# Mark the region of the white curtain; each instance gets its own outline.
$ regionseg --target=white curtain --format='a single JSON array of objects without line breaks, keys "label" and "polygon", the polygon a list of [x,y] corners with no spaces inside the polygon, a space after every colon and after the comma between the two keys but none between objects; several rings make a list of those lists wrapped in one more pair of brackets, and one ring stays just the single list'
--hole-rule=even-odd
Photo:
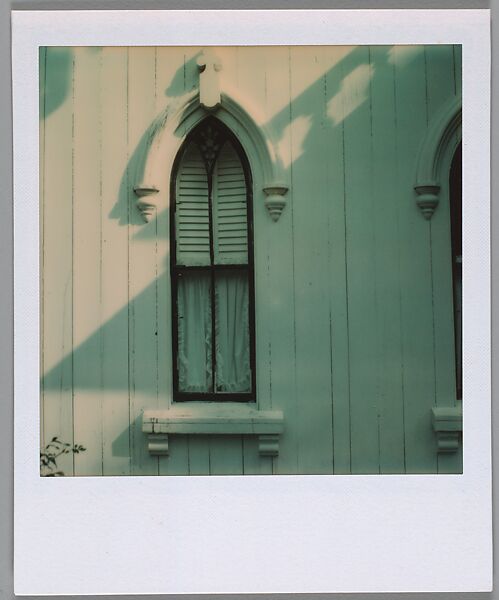
[{"label": "white curtain", "polygon": [[178,280],[178,349],[179,392],[250,392],[251,386],[248,292],[248,274],[244,271],[226,271],[217,273],[215,280],[215,325],[216,365],[215,390],[213,390],[212,359],[211,274],[199,272],[184,273]]},{"label": "white curtain", "polygon": [[251,392],[250,349],[249,332],[248,287],[248,274],[244,271],[224,271],[217,274],[215,284],[215,292],[216,364],[216,392]]},{"label": "white curtain", "polygon": [[211,290],[210,273],[195,272],[185,273],[178,278],[178,356],[179,392],[212,392],[212,328],[211,305]]}]

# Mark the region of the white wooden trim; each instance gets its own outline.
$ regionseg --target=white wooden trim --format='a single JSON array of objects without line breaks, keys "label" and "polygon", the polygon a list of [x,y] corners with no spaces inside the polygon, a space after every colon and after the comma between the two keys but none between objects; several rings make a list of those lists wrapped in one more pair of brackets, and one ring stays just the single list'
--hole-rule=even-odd
[{"label": "white wooden trim", "polygon": [[441,186],[443,159],[447,152],[449,145],[453,145],[453,151],[461,138],[462,112],[462,98],[460,94],[449,100],[435,116],[430,125],[422,142],[418,156],[414,188],[417,195],[416,201],[425,219],[430,220],[439,202]]},{"label": "white wooden trim", "polygon": [[275,222],[287,202],[284,196],[290,187],[285,182],[285,170],[279,154],[277,141],[273,137],[271,131],[264,126],[262,117],[246,107],[239,101],[234,99],[234,94],[221,93],[221,104],[209,111],[200,104],[199,92],[196,90],[185,95],[178,103],[172,104],[159,115],[149,129],[147,149],[135,176],[134,192],[138,197],[137,206],[146,222],[160,209],[166,209],[169,204],[169,178],[175,157],[188,133],[208,114],[213,114],[236,134],[248,157],[252,171],[260,174],[259,180],[260,190],[272,188],[279,191],[280,201],[278,214],[268,206],[269,212]]},{"label": "white wooden trim", "polygon": [[282,411],[260,411],[251,406],[234,403],[217,403],[196,402],[177,404],[166,410],[149,410],[144,412],[142,430],[149,435],[148,449],[151,454],[158,455],[168,455],[168,436],[172,434],[207,435],[259,435],[259,453],[263,456],[277,456],[279,451],[279,437],[284,428],[284,419]]}]

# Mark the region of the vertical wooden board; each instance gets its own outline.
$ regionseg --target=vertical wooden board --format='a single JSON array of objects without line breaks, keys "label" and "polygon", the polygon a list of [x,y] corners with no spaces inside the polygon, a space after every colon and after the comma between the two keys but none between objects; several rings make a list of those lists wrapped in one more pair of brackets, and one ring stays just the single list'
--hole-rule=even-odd
[{"label": "vertical wooden board", "polygon": [[45,101],[47,47],[39,47],[39,62],[39,194],[40,200],[39,219],[40,259],[40,367],[40,396],[39,400],[40,410],[39,434],[40,436],[40,448],[45,448],[44,425],[44,409],[43,386],[44,360],[44,288],[43,284],[44,264],[44,231],[45,209],[45,123],[46,116]]},{"label": "vertical wooden board", "polygon": [[444,104],[450,100],[455,94],[454,50],[452,45],[427,45],[425,49],[427,97],[428,122],[430,123],[432,118]]},{"label": "vertical wooden board", "polygon": [[260,456],[259,451],[259,443],[258,436],[246,436],[242,436],[243,452],[243,475],[268,475],[274,473],[274,467],[273,463],[275,459],[271,457]]},{"label": "vertical wooden board", "polygon": [[[219,73],[219,81],[221,82],[222,88],[227,87],[239,91],[239,87],[240,81],[239,76],[240,72],[239,65],[239,55],[240,47],[234,46],[227,46],[223,47],[214,47],[214,53],[220,60],[222,67],[221,71]],[[202,52],[202,47],[198,49]],[[196,80],[196,86],[199,84]]]},{"label": "vertical wooden board", "polygon": [[344,62],[343,96],[345,149],[344,161],[345,175],[348,304],[349,318],[351,447],[352,473],[374,473],[379,471],[379,425],[378,421],[379,369],[376,293],[374,203],[372,191],[373,166],[372,161],[371,78],[375,75],[370,59],[370,48],[358,47]]},{"label": "vertical wooden board", "polygon": [[101,224],[102,237],[101,258],[101,307],[102,323],[101,346],[101,391],[103,407],[102,423],[103,433],[103,475],[126,475],[130,473],[129,397],[128,382],[128,231],[126,223],[126,206],[123,200],[127,198],[126,182],[127,178],[127,49],[115,48],[103,48],[101,73],[102,137],[102,155],[101,162],[102,184],[102,201]]},{"label": "vertical wooden board", "polygon": [[276,49],[262,46],[239,46],[237,50],[237,86],[239,97],[244,99],[245,105],[250,109],[256,109],[255,113],[263,116],[266,103],[267,82],[268,76],[267,71],[268,59]]},{"label": "vertical wooden board", "polygon": [[[286,196],[287,203],[277,223],[273,222],[264,206],[264,193],[255,191],[254,205],[255,225],[255,267],[257,332],[258,400],[261,408],[263,399],[268,399],[268,407],[282,410],[284,414],[284,432],[281,437],[279,456],[273,459],[274,472],[281,474],[294,474],[298,472],[298,432],[300,425],[297,412],[294,300],[293,249],[293,211],[294,191],[291,186]],[[278,46],[267,49],[265,70],[266,84],[266,95],[264,109],[267,116],[267,125],[279,143],[281,149],[290,153],[290,60],[288,48]],[[291,170],[288,164],[284,175],[286,184],[291,185]],[[251,445],[246,444],[245,463],[250,464]],[[267,238],[268,244],[262,243]]]},{"label": "vertical wooden board", "polygon": [[142,414],[145,409],[157,407],[157,299],[156,292],[157,262],[156,221],[145,224],[137,210],[134,188],[138,162],[142,160],[150,127],[155,117],[156,71],[155,49],[150,47],[128,48],[128,178],[127,182],[128,200],[129,248],[128,272],[129,282],[129,363],[131,470],[134,475],[158,474],[158,459],[148,453],[146,436],[142,431]]},{"label": "vertical wooden board", "polygon": [[[169,263],[170,258],[169,231],[169,202],[167,207],[157,215],[156,225],[157,229],[156,236],[157,245],[156,252],[156,264],[157,274],[156,281],[157,307],[157,355],[158,407],[167,408],[172,400],[173,377],[172,350],[172,318],[170,276]],[[197,53],[197,49],[178,47],[157,47],[156,52],[156,77],[155,108],[156,116],[160,115],[171,103],[175,102],[175,96],[179,96],[185,93],[185,87],[184,64],[189,62],[193,56]],[[165,173],[163,181],[159,184],[169,189],[171,177],[171,173]]]},{"label": "vertical wooden board", "polygon": [[[73,443],[72,356],[72,188],[73,183],[72,162],[73,136],[73,50],[68,48],[47,48],[45,56],[44,121],[44,154],[43,227],[42,249],[43,331],[50,331],[50,335],[43,335],[41,342],[43,359],[42,384],[44,428],[44,439],[49,440],[56,435],[65,442]],[[73,474],[73,456],[65,455],[58,460],[58,467],[67,475]],[[57,105],[51,100],[55,92],[60,97]]]},{"label": "vertical wooden board", "polygon": [[191,435],[188,441],[188,462],[189,468],[188,475],[210,475],[210,469],[209,436]]},{"label": "vertical wooden board", "polygon": [[165,47],[156,47],[156,110],[158,112],[165,108],[170,102],[174,101],[191,89],[195,82],[198,72],[196,64],[196,56],[200,53],[200,48],[186,47]]},{"label": "vertical wooden board", "polygon": [[187,435],[171,435],[169,438],[169,455],[164,457],[159,457],[159,475],[179,475],[184,476],[189,474],[189,440]]},{"label": "vertical wooden board", "polygon": [[415,52],[411,62],[407,64],[399,47],[394,47],[393,60],[395,65],[398,169],[397,185],[399,197],[398,210],[400,238],[400,264],[401,282],[404,397],[406,471],[410,473],[425,472],[435,472],[437,463],[435,440],[431,424],[431,410],[435,397],[433,333],[429,224],[423,217],[415,201],[414,182],[417,153],[427,126],[425,64],[424,51],[422,47]]},{"label": "vertical wooden board", "polygon": [[74,148],[73,245],[73,347],[74,433],[75,443],[86,446],[86,452],[75,456],[75,475],[102,475],[102,399],[100,391],[101,371],[100,365],[101,335],[100,305],[101,299],[100,271],[101,259],[101,198],[100,159],[101,155],[100,104],[101,93],[100,86],[101,48],[75,47],[74,95]]},{"label": "vertical wooden board", "polygon": [[[341,105],[343,113],[343,100],[341,96],[342,83],[346,72],[343,65],[344,59],[339,61],[327,72],[325,85],[329,120],[327,166],[327,215],[329,232],[328,237],[328,268],[326,272],[329,283],[329,323],[330,346],[329,350],[332,394],[333,444],[333,466],[335,474],[346,474],[351,472],[350,432],[350,396],[348,320],[346,245],[346,236],[344,152],[344,123],[342,119],[337,119],[330,112],[332,107]],[[326,52],[333,55],[345,49],[336,47],[328,47]]]},{"label": "vertical wooden board", "polygon": [[374,73],[371,89],[372,133],[373,145],[372,168],[373,223],[375,230],[375,259],[377,331],[377,351],[379,358],[378,395],[380,473],[401,473],[405,472],[404,451],[404,391],[402,378],[403,362],[401,325],[399,244],[398,204],[399,200],[396,187],[387,182],[387,174],[397,173],[396,120],[394,66],[387,60],[388,48],[374,45],[371,49],[371,63]]},{"label": "vertical wooden board", "polygon": [[[291,144],[290,167],[292,171],[293,205],[294,281],[296,348],[296,417],[300,425],[297,429],[298,441],[298,473],[332,473],[332,394],[331,390],[329,316],[329,282],[325,275],[328,267],[326,250],[328,238],[327,221],[324,217],[329,197],[326,186],[328,139],[329,129],[326,116],[325,78],[323,74],[324,50],[319,47],[292,47],[290,52],[291,66]],[[297,96],[295,90],[295,82],[299,83],[301,77],[312,72],[316,73],[312,84]]]},{"label": "vertical wooden board", "polygon": [[231,436],[211,436],[209,441],[210,453],[210,475],[243,475],[243,445],[242,436]]}]

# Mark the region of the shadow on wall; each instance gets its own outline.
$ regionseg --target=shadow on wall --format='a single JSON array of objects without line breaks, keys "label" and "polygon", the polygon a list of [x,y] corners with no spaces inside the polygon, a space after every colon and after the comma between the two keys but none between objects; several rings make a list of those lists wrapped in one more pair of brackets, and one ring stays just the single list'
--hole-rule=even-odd
[{"label": "shadow on wall", "polygon": [[[370,61],[365,47],[358,47],[345,56],[269,120],[266,127],[273,131],[277,140],[284,140],[293,122],[300,124],[301,133],[293,142],[293,153],[287,165],[287,176],[290,181],[292,168],[305,159],[318,135],[343,136],[344,122],[355,115],[355,111],[369,99],[370,87],[382,66],[393,65],[393,51],[387,47],[384,53],[379,52]],[[134,369],[138,372],[158,364],[157,343],[157,332],[151,332],[153,326],[147,328],[149,337],[146,344],[142,343],[141,353],[130,358],[133,351],[127,340],[124,347],[119,340],[126,340],[136,311],[143,319],[150,307],[155,307],[159,286],[170,287],[164,273],[153,281],[148,287],[125,306],[46,374],[42,378],[42,387],[48,390],[59,389],[63,386],[62,375],[72,368],[75,375],[73,389],[98,390],[127,390],[133,374],[123,378],[123,373]],[[165,223],[160,220],[169,218],[165,210],[146,226],[137,208],[133,187],[141,178],[147,148],[160,122],[155,121],[143,135],[130,158],[120,183],[117,201],[109,215],[122,226],[143,224],[144,228],[133,239],[154,239],[159,231],[166,232]],[[53,59],[58,61],[58,75],[47,80],[41,94],[45,96],[45,117],[62,103],[69,89],[71,78],[72,50],[62,49]],[[177,70],[164,95],[178,98],[185,93],[190,82],[196,82],[196,55]],[[140,384],[134,383],[138,392],[153,396],[158,393],[158,378],[140,377]],[[113,455],[129,456],[129,433],[126,429],[113,442]],[[318,93],[323,95],[323,110],[319,114],[316,110]],[[151,314],[151,322],[156,324],[156,314]],[[130,428],[138,427],[137,423],[131,423]],[[362,169],[364,165],[360,164],[356,168]]]},{"label": "shadow on wall", "polygon": [[[142,181],[143,177],[148,148],[154,137],[157,130],[163,126],[168,114],[161,112],[143,134],[131,156],[121,180],[117,201],[109,214],[109,218],[117,220],[119,224],[123,226],[129,224],[136,225],[145,224],[138,210],[136,204],[137,199],[133,191],[134,186]],[[199,52],[181,66],[175,73],[169,85],[164,91],[164,95],[170,98],[180,97],[195,87],[197,68],[197,59]],[[154,227],[148,227],[147,232],[155,232]]]},{"label": "shadow on wall", "polygon": [[40,86],[39,90],[40,100],[40,119],[45,119],[61,106],[70,92],[72,84],[73,58],[73,52],[71,48],[61,47],[55,48],[51,48],[50,55],[50,70],[46,70],[47,53],[45,48],[41,47],[39,50],[40,62],[40,71],[45,73],[45,77],[40,77]]},{"label": "shadow on wall", "polygon": [[[366,57],[365,49],[358,47],[343,58],[291,102],[291,108],[286,106],[264,125],[273,132],[281,147],[286,148],[289,136],[293,138],[293,156],[283,156],[287,175],[291,176],[291,165],[306,154],[308,141],[313,141],[318,129],[341,129],[343,120],[368,99],[370,81],[376,70],[375,66],[364,64]],[[136,205],[136,197],[133,191],[133,186],[142,181],[148,148],[157,130],[163,126],[168,113],[159,115],[144,133],[130,158],[126,169],[121,180],[117,202],[108,216],[117,220],[120,225],[138,225],[144,223]],[[179,97],[196,87],[198,71],[197,66],[198,52],[176,71],[165,93],[166,97]],[[324,90],[327,107],[327,114],[316,115],[310,108],[314,103],[318,89]],[[345,95],[353,99],[347,111],[344,109]],[[293,135],[291,135],[290,114],[293,122]],[[147,227],[147,233],[153,234],[154,228]],[[389,47],[385,58],[390,61]],[[328,86],[323,84],[327,78]]]},{"label": "shadow on wall", "polygon": [[[133,298],[133,309],[127,304],[42,377],[41,382],[44,390],[61,390],[67,387],[67,373],[74,373],[73,389],[92,390],[128,390],[128,377],[122,375],[130,369],[132,373],[151,374],[147,377],[142,376],[139,391],[156,397],[159,388],[156,366],[158,362],[158,353],[155,306],[159,287],[167,285],[165,273],[155,280],[138,295]],[[129,353],[128,343],[129,327],[131,331],[140,330],[142,338],[141,353]],[[130,324],[136,314],[141,314],[141,320],[150,312],[150,326],[144,328],[142,323]]]},{"label": "shadow on wall", "polygon": [[[295,98],[265,125],[274,132],[277,139],[285,135],[291,120],[305,119],[307,123],[306,133],[300,140],[300,151],[288,166],[287,175],[290,180],[292,166],[304,160],[315,136],[322,130],[329,130],[331,135],[342,135],[343,123],[354,115],[357,108],[368,99],[368,90],[371,80],[376,77],[377,62],[366,65],[366,47],[358,47],[345,56]],[[103,357],[95,349],[100,338],[104,339],[103,350],[106,362],[112,365],[114,360],[113,350],[118,350],[121,358],[121,346],[113,346],[113,340],[122,339],[136,310],[143,316],[147,311],[133,308],[143,304],[144,308],[154,306],[158,286],[168,286],[165,273],[155,280],[142,292],[134,298],[113,317],[42,377],[42,386],[46,389],[60,389],[62,385],[61,374],[66,372],[71,362],[78,366],[78,378],[73,383],[76,389],[125,389],[129,381],[120,376],[121,370],[107,369],[102,385],[96,380],[95,373],[99,373]],[[158,231],[166,232],[165,222],[168,217],[165,210],[149,223],[145,224],[137,208],[133,185],[141,177],[147,147],[159,124],[156,119],[144,133],[130,159],[121,180],[117,201],[109,215],[122,226],[143,224],[143,228],[133,239],[146,240],[155,238]],[[45,94],[53,96],[47,99],[47,106],[55,107],[57,102],[61,102],[70,79],[71,50],[62,48],[57,57],[59,74],[54,78],[60,85],[50,84],[45,87]],[[164,95],[179,96],[185,93],[189,81],[196,81],[196,55],[178,69]],[[310,107],[315,105],[318,91],[324,95],[324,113],[315,115]],[[156,394],[156,382],[143,380],[140,392]],[[377,60],[393,64],[391,46],[382,54],[378,53]],[[355,108],[344,109],[345,85],[349,95],[355,99]],[[141,355],[140,360],[149,361],[156,360],[156,356]],[[151,314],[151,319],[156,322],[155,315]]]}]

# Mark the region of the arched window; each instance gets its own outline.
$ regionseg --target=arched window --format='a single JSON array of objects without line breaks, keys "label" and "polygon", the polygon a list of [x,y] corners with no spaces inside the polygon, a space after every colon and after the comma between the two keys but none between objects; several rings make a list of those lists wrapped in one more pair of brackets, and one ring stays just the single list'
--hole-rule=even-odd
[{"label": "arched window", "polygon": [[449,186],[450,192],[449,196],[450,202],[451,232],[453,275],[454,311],[455,352],[456,374],[456,390],[458,399],[462,399],[462,144],[460,143],[454,154],[450,172]]},{"label": "arched window", "polygon": [[174,400],[250,401],[255,399],[255,359],[254,296],[251,176],[248,162],[242,148],[228,128],[215,118],[210,117],[202,121],[188,137],[179,152],[174,165],[171,187],[171,277],[173,324],[172,328]]}]

